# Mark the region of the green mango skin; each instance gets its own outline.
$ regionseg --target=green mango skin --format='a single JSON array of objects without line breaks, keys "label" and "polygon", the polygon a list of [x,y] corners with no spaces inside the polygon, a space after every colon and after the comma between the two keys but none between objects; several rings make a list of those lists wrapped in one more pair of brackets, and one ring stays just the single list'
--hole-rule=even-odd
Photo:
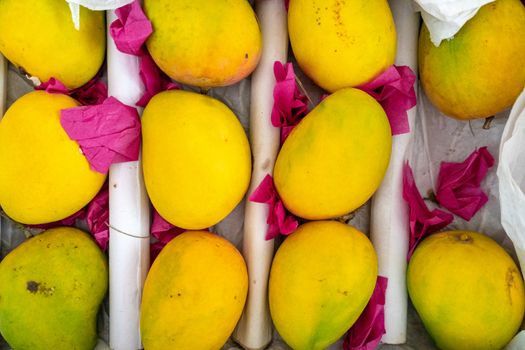
[{"label": "green mango skin", "polygon": [[86,233],[74,228],[62,227],[49,230],[28,240],[9,253],[0,264],[0,333],[14,350],[92,350],[97,343],[96,320],[97,312],[108,287],[108,266],[106,258],[93,240]]}]

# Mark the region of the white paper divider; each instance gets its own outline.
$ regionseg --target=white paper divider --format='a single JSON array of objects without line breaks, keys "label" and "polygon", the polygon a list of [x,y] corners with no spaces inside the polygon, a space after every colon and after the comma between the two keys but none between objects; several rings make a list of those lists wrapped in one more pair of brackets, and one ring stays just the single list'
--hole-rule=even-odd
[{"label": "white paper divider", "polygon": [[[253,156],[253,170],[250,187],[247,196],[248,198],[267,174],[272,174],[275,161],[280,146],[280,129],[273,127],[270,120],[273,103],[273,91],[275,84],[273,69],[274,61],[280,61],[284,63],[287,59],[288,40],[287,29],[287,14],[282,0],[257,0],[255,6],[263,38],[263,47],[262,56],[259,64],[252,76],[251,85],[250,130],[251,149]],[[271,341],[273,329],[268,307],[267,290],[269,273],[274,251],[274,240],[265,241],[267,222],[268,209],[266,204],[254,203],[247,200],[245,210],[243,254],[247,264],[249,277],[249,286],[247,302],[242,316],[233,335],[234,339],[245,349],[254,350],[264,349]]]},{"label": "white paper divider", "polygon": [[[149,204],[143,181],[141,163],[140,161],[115,164],[111,166],[109,177],[109,217],[110,231],[109,252],[110,280],[109,296],[110,322],[110,348],[116,350],[136,350],[142,348],[139,329],[141,299],[143,284],[149,268],[149,237],[150,221]],[[109,34],[109,26],[116,17],[113,11],[107,11],[108,35],[107,51],[108,85],[109,95],[115,97],[127,105],[135,106],[135,102],[139,99],[143,91],[143,85],[139,76],[139,61],[137,57],[119,52]]]},{"label": "white paper divider", "polygon": [[[409,231],[408,210],[402,195],[402,170],[410,144],[412,132],[393,136],[392,145],[392,154],[388,170],[382,183],[372,200],[371,219],[371,238],[378,256],[378,274],[388,278],[388,286],[386,291],[385,310],[385,326],[386,332],[382,339],[382,343],[393,344],[401,344],[406,342],[407,326],[407,303],[406,274]],[[396,65],[407,65],[417,74],[417,46],[420,14],[414,12],[409,1],[405,0],[390,0],[390,5],[395,21],[397,33],[397,48]],[[410,127],[413,128],[417,107],[413,107],[408,113]]]}]

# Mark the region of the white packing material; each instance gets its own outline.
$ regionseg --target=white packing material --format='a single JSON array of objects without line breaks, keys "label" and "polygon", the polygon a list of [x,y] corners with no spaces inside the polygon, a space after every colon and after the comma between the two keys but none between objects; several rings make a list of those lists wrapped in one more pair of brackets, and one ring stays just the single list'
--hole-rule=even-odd
[{"label": "white packing material", "polygon": [[[287,56],[288,36],[286,14],[283,0],[263,0],[255,2],[255,8],[259,21],[263,39],[263,49],[261,59],[251,79],[250,140],[253,157],[253,170],[250,187],[247,196],[249,197],[267,174],[271,175],[280,144],[280,130],[271,124],[271,115],[273,103],[273,91],[275,84],[273,69],[275,61],[286,62]],[[266,204],[256,203],[247,200],[245,205],[243,255],[247,263],[250,285],[246,305],[242,316],[233,335],[236,341],[246,349],[256,350],[265,348],[272,341],[272,324],[268,307],[267,289],[269,272],[274,252],[274,240],[265,240],[266,231],[268,227],[267,222],[268,208]]]},{"label": "white packing material", "polygon": [[[109,328],[110,348],[116,350],[135,350],[142,349],[139,326],[142,291],[144,283],[149,268],[150,238],[149,240],[150,220],[149,203],[142,176],[141,161],[112,164],[109,173],[109,220],[110,230],[109,253],[109,263],[110,269],[109,286],[110,323]],[[138,57],[122,53],[116,47],[108,33],[107,52],[108,94],[133,107],[143,92],[143,85],[139,75],[139,61]],[[117,18],[114,11],[107,11],[107,18],[108,27]]]},{"label": "white packing material", "polygon": [[118,8],[128,4],[135,0],[65,0],[69,5],[71,12],[73,22],[76,29],[79,30],[80,28],[80,5],[91,10],[105,11],[103,10],[114,10]]},{"label": "white packing material", "polygon": [[[411,132],[393,136],[392,143],[392,152],[389,167],[381,185],[373,197],[372,201],[370,235],[378,256],[378,275],[388,278],[388,284],[385,296],[385,332],[381,342],[388,344],[401,344],[406,342],[407,322],[406,260],[409,238],[408,209],[402,193],[402,170],[413,133],[417,107],[413,107],[408,113]],[[390,6],[395,20],[397,35],[397,46],[396,65],[408,65],[413,72],[417,72],[417,45],[418,41],[419,15],[413,11],[409,2],[402,0],[390,0]]]},{"label": "white packing material", "polygon": [[442,40],[449,39],[453,37],[469,19],[473,17],[481,7],[496,0],[414,0],[416,9],[421,12],[422,17],[429,30],[431,40],[435,46],[439,46]]}]

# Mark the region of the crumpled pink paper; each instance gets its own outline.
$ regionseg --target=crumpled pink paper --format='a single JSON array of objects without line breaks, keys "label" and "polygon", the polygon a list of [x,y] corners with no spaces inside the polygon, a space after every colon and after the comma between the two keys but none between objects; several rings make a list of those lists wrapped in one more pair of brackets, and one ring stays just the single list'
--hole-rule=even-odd
[{"label": "crumpled pink paper", "polygon": [[104,252],[107,248],[109,239],[109,192],[107,187],[98,193],[92,201],[88,204],[86,219],[89,230],[94,237],[97,243]]},{"label": "crumpled pink paper", "polygon": [[94,105],[102,103],[108,97],[108,92],[106,84],[101,81],[97,76],[81,87],[72,90],[68,90],[67,87],[56,78],[52,78],[47,82],[41,84],[34,89],[39,90],[44,90],[49,93],[59,93],[68,95],[75,99],[83,105]]},{"label": "crumpled pink paper", "polygon": [[145,89],[144,93],[136,103],[136,106],[145,107],[151,98],[159,92],[179,88],[177,84],[172,82],[170,78],[158,68],[148,52],[144,44],[153,31],[152,24],[144,13],[139,1],[137,0],[132,3],[124,6],[116,10],[117,19],[110,25],[110,34],[120,52],[138,56],[140,60],[139,73]]},{"label": "crumpled pink paper", "polygon": [[110,24],[110,34],[114,41],[119,51],[129,54],[138,56],[147,53],[143,46],[146,41],[153,32],[153,28],[151,23],[144,13],[139,1],[135,0],[135,1],[114,11],[118,18]]},{"label": "crumpled pink paper", "polygon": [[285,8],[287,12],[289,8],[289,1],[291,0],[284,0]]},{"label": "crumpled pink paper", "polygon": [[403,198],[408,203],[409,211],[409,224],[410,230],[408,258],[409,260],[418,243],[425,237],[445,227],[453,221],[453,215],[437,208],[431,211],[428,208],[417,188],[412,170],[407,161],[403,168]]},{"label": "crumpled pink paper", "polygon": [[356,87],[366,92],[376,99],[382,106],[390,122],[392,135],[408,133],[410,129],[407,112],[411,108],[416,105],[416,95],[414,87],[416,76],[408,66],[398,66],[392,65],[370,82],[360,86]]},{"label": "crumpled pink paper", "polygon": [[140,136],[141,126],[137,110],[122,103],[113,97],[109,97],[100,105],[78,107],[62,110],[60,121],[69,138],[78,142],[92,169],[101,173],[107,173],[111,164],[115,163],[138,160],[140,144]]},{"label": "crumpled pink paper", "polygon": [[136,103],[137,106],[145,107],[151,99],[154,96],[158,93],[166,90],[179,89],[180,87],[176,83],[172,82],[170,78],[158,68],[152,58],[148,55],[143,55],[140,59],[140,68],[139,73],[145,89],[144,93],[140,99]]},{"label": "crumpled pink paper", "polygon": [[265,239],[268,240],[272,239],[278,236],[279,234],[288,235],[294,231],[298,226],[298,222],[296,218],[286,210],[274,186],[272,176],[266,175],[259,186],[257,187],[249,198],[250,201],[258,203],[263,203],[268,204],[269,210],[267,220],[268,227]]},{"label": "crumpled pink paper", "polygon": [[294,69],[292,63],[287,63],[284,65],[277,60],[274,64],[274,72],[276,83],[273,92],[274,102],[272,110],[271,119],[272,125],[281,128],[281,143],[285,140],[291,131],[308,112],[308,100],[306,96],[301,93],[296,83]]},{"label": "crumpled pink paper", "polygon": [[358,319],[350,329],[346,335],[343,344],[343,350],[375,350],[385,332],[384,315],[385,296],[388,280],[386,277],[378,276],[375,288],[371,297],[366,307]]},{"label": "crumpled pink paper", "polygon": [[156,258],[165,245],[167,244],[174,238],[187,230],[177,227],[171,224],[161,217],[159,213],[153,208],[152,213],[153,218],[150,230],[151,235],[157,239],[158,241],[151,244],[150,249],[150,262],[152,263]]},{"label": "crumpled pink paper", "polygon": [[488,200],[487,196],[480,187],[481,182],[485,177],[488,171],[494,164],[495,160],[485,146],[478,150],[474,151],[467,159],[460,163],[442,162],[440,168],[437,183],[436,198],[440,205],[466,220],[470,220]]}]

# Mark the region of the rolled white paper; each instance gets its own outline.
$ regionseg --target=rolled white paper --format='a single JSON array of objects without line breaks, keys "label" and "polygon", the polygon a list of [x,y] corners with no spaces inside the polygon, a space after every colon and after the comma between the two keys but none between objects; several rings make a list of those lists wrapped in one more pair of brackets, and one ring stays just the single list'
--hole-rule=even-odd
[{"label": "rolled white paper", "polygon": [[[143,284],[149,268],[149,235],[150,221],[149,204],[142,176],[141,160],[133,162],[128,162],[111,165],[109,175],[109,218],[110,230],[109,253],[110,281],[109,303],[110,315],[110,348],[116,350],[136,350],[142,348],[139,329],[140,308]],[[143,85],[139,76],[139,61],[137,57],[119,52],[111,38],[108,34],[107,64],[108,70],[108,85],[109,95],[115,97],[124,103],[133,106],[140,97],[143,91]],[[108,27],[116,17],[113,11],[108,11],[107,19]]]},{"label": "rolled white paper", "polygon": [[[402,170],[407,154],[412,132],[393,136],[392,144],[392,153],[388,169],[381,185],[372,199],[370,235],[378,256],[378,274],[388,278],[388,285],[385,298],[385,326],[386,332],[382,339],[382,343],[393,344],[400,344],[406,342],[407,322],[406,259],[408,249],[409,229],[407,206],[402,195]],[[397,33],[397,48],[396,65],[408,65],[413,71],[417,73],[417,50],[419,19],[419,14],[414,12],[409,2],[405,0],[390,0],[390,6],[394,17]],[[413,107],[408,113],[410,127],[413,128],[417,107]]]},{"label": "rolled white paper", "polygon": [[[249,197],[267,174],[272,174],[275,161],[280,146],[280,129],[275,127],[271,123],[271,114],[273,103],[273,91],[275,84],[273,66],[275,61],[285,62],[287,58],[288,37],[287,32],[287,14],[282,0],[257,0],[255,7],[259,21],[263,39],[263,47],[262,56],[259,64],[252,76],[251,90],[250,124],[251,148],[253,155],[253,170],[250,188],[247,195]],[[247,302],[242,316],[233,335],[234,339],[245,349],[256,350],[265,348],[272,338],[272,325],[268,308],[267,291],[268,279],[274,248],[273,240],[266,241],[268,206],[264,204],[251,202],[247,199],[245,209],[243,254],[247,264],[249,277],[249,288]]]},{"label": "rolled white paper", "polygon": [[439,46],[442,40],[449,39],[453,37],[462,27],[467,21],[473,17],[482,6],[496,0],[449,0],[445,1],[441,0],[414,0],[416,4],[416,9],[421,12],[422,17],[429,31],[431,40],[435,46]]},{"label": "rolled white paper", "polygon": [[521,266],[521,270],[525,272],[525,141],[525,89],[518,98],[511,111],[501,138],[499,154],[499,162],[497,170],[497,175],[499,183],[499,189],[501,213],[501,223],[507,234],[513,243]]},{"label": "rolled white paper", "polygon": [[3,115],[6,109],[7,89],[7,61],[1,53],[0,56],[0,120]]}]

